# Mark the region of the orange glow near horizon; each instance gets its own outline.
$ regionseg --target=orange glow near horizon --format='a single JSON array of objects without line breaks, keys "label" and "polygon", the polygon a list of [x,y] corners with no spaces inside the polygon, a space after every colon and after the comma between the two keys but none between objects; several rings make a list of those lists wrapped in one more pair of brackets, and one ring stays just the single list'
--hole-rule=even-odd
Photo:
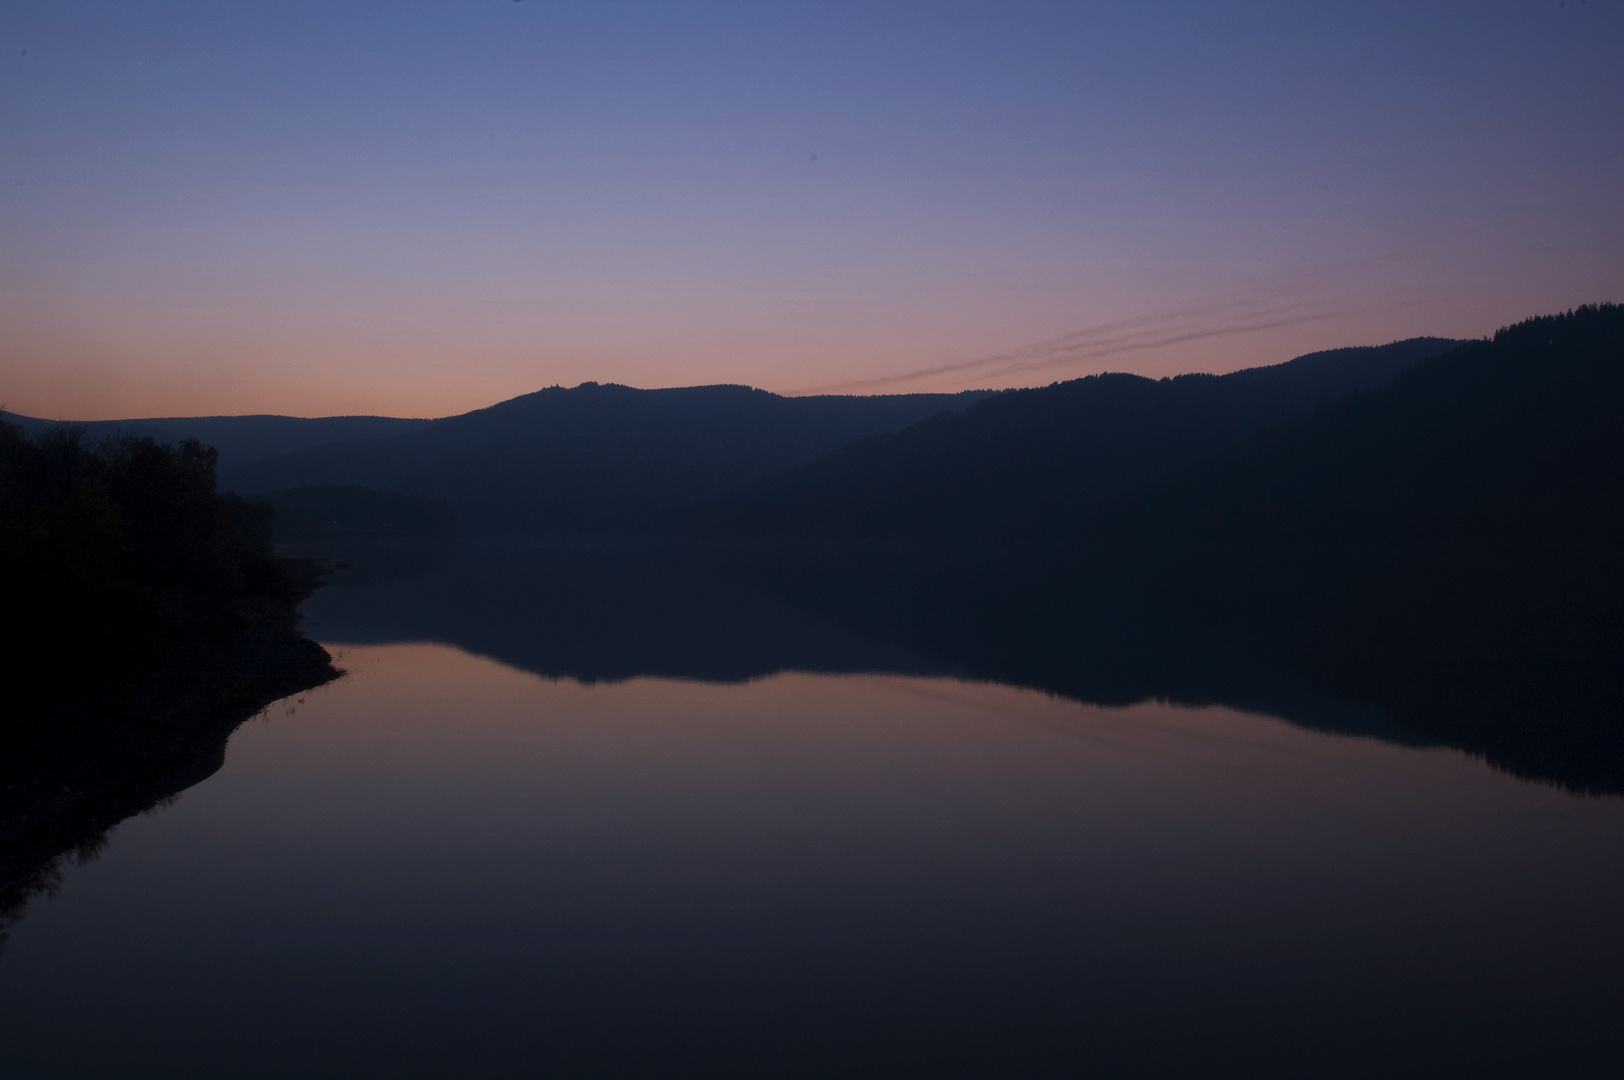
[{"label": "orange glow near horizon", "polygon": [[1624,13],[1593,5],[1487,11],[1444,4],[1404,15],[1354,9],[965,4],[949,19],[889,5],[592,4],[348,5],[343,15],[299,0],[265,7],[158,0],[137,6],[23,4],[0,24],[0,408],[59,420],[251,413],[449,416],[552,385],[596,380],[649,388],[735,382],[782,393],[894,393],[1040,385],[1109,370],[1157,376],[1279,363],[1310,351],[1420,336],[1478,337],[1525,318],[1624,297],[1624,141],[1603,135],[1624,128]]},{"label": "orange glow near horizon", "polygon": [[[543,346],[525,347],[521,332],[456,335],[382,331],[369,335],[255,328],[234,343],[222,327],[210,335],[161,326],[95,336],[87,327],[13,326],[3,354],[4,382],[0,408],[25,415],[64,420],[267,413],[301,416],[362,415],[433,417],[458,414],[550,386],[609,381],[646,388],[721,383],[747,384],[780,393],[894,394],[1040,385],[1104,371],[1128,371],[1153,377],[1196,371],[1220,372],[1280,362],[1320,349],[1384,343],[1414,336],[1477,337],[1516,319],[1466,305],[1445,314],[1422,305],[1391,302],[1362,311],[1291,301],[1260,310],[1197,311],[1104,320],[1040,340],[1020,340],[1013,316],[981,330],[942,318],[917,327],[885,326],[857,330],[775,334],[762,324],[664,334],[657,325],[630,330],[577,324]],[[1051,312],[1044,321],[1052,327],[1065,325]]]}]

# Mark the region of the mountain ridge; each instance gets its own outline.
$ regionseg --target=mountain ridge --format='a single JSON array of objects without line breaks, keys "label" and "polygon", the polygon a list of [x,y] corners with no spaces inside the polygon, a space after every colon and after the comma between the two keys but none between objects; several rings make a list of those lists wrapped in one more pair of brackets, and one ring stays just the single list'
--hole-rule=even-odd
[{"label": "mountain ridge", "polygon": [[1206,456],[1310,412],[1317,404],[1381,387],[1415,364],[1460,346],[1452,339],[1416,338],[1385,345],[1322,351],[1279,364],[1218,375],[1197,373],[1157,379],[1123,373],[1106,373],[1029,389],[1006,391],[956,414],[933,417],[897,433],[870,437],[756,486],[727,503],[715,505],[692,519],[701,527],[795,530],[983,528],[991,515],[1013,528],[1027,527],[1057,508],[1070,515],[1078,502],[1107,499],[1169,477]]},{"label": "mountain ridge", "polygon": [[[95,440],[120,432],[149,437],[162,444],[176,446],[191,437],[219,451],[219,469],[225,471],[268,457],[315,446],[400,433],[432,424],[435,420],[361,415],[308,418],[270,414],[249,414],[234,416],[166,417],[70,422]],[[0,411],[0,421],[11,423],[32,434],[54,426],[60,422]]]},{"label": "mountain ridge", "polygon": [[643,523],[653,514],[682,503],[718,495],[872,433],[900,428],[943,410],[967,406],[991,393],[970,391],[955,395],[817,396],[790,398],[747,387],[726,385],[645,390],[613,384],[584,383],[574,388],[551,387],[433,423],[431,427],[390,437],[310,448],[255,462],[226,474],[223,481],[244,494],[315,485],[352,485],[444,499],[472,522],[501,528],[564,529],[623,527]]}]

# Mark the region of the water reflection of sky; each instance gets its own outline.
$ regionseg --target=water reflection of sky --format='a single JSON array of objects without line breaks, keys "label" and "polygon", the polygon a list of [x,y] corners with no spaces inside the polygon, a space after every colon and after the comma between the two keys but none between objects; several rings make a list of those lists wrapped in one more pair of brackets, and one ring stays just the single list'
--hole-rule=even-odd
[{"label": "water reflection of sky", "polygon": [[1030,691],[934,676],[785,674],[730,685],[650,677],[598,685],[547,679],[442,645],[342,646],[347,678],[282,704],[234,735],[224,770],[169,809],[125,823],[100,861],[71,871],[58,899],[35,905],[0,962],[0,1037],[18,1075],[767,1075],[1044,1074],[1046,1066],[1177,1074],[1240,1061],[1254,1074],[1582,1073],[1618,1051],[1623,893],[1624,801],[1581,798],[1502,775],[1461,754],[1323,734],[1238,710],[1152,704],[1102,709]]}]

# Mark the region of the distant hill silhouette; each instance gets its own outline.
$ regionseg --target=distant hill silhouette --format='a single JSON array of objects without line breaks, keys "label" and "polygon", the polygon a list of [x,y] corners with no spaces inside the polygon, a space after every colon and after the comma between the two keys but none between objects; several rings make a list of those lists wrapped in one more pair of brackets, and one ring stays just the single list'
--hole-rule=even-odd
[{"label": "distant hill silhouette", "polygon": [[1341,349],[1307,355],[1286,363],[1218,376],[1195,374],[1157,380],[1126,374],[1104,374],[1038,388],[1004,392],[959,414],[938,416],[893,435],[874,436],[764,483],[695,520],[701,524],[774,531],[936,532],[942,529],[1017,532],[1058,516],[1070,520],[1084,507],[1152,484],[1266,429],[1306,415],[1318,403],[1383,386],[1405,369],[1461,344],[1447,339],[1419,338],[1379,347]]},{"label": "distant hill silhouette", "polygon": [[1562,315],[1531,319],[1416,365],[1380,392],[1350,396],[1252,446],[1245,455],[1188,474],[1156,499],[1160,519],[1145,523],[1161,532],[1181,527],[1189,540],[1258,543],[1264,538],[1295,544],[1414,544],[1424,537],[1447,543],[1583,544],[1624,542],[1624,306],[1599,304]]},{"label": "distant hill silhouette", "polygon": [[1601,305],[1527,321],[1415,367],[1382,391],[1347,399],[1235,456],[1192,471],[1095,525],[1115,563],[1136,562],[1143,580],[1158,580],[1171,598],[1194,610],[1223,614],[1370,696],[1424,679],[1440,689],[1410,717],[1469,745],[1461,730],[1558,728],[1581,733],[1615,727],[1624,684],[1624,307]]},{"label": "distant hill silhouette", "polygon": [[[740,678],[778,664],[873,663],[893,646],[930,664],[1103,701],[1140,694],[1262,703],[1275,671],[1297,671],[1310,686],[1377,709],[1417,739],[1466,747],[1519,772],[1590,790],[1624,791],[1624,784],[1624,398],[1624,307],[1603,304],[1521,323],[1475,343],[1429,338],[1314,354],[1271,367],[1158,380],[1107,374],[1029,390],[948,395],[788,398],[733,385],[652,391],[598,384],[549,389],[445,420],[214,418],[239,440],[239,463],[221,483],[276,503],[282,539],[354,564],[351,585],[409,594],[401,582],[431,570],[436,607],[397,615],[403,634],[432,632],[546,672],[615,677],[644,669]],[[762,642],[737,664],[703,605],[730,605],[738,590],[680,582],[683,559],[632,575],[620,562],[585,575],[595,556],[558,558],[529,595],[510,591],[522,558],[464,582],[447,553],[482,527],[540,532],[666,531],[751,586],[877,644],[854,651],[819,629]],[[252,420],[283,439],[341,436],[256,459]],[[637,637],[641,652],[617,662],[613,644]],[[495,633],[497,612],[523,631]]]},{"label": "distant hill silhouette", "polygon": [[[398,434],[427,426],[435,421],[372,416],[305,418],[274,415],[179,417],[82,422],[76,425],[94,442],[119,432],[153,439],[156,443],[178,447],[191,438],[218,451],[218,468],[222,473],[260,459],[318,445]],[[53,421],[0,412],[0,421],[12,423],[30,434],[39,434],[55,425]]]},{"label": "distant hill silhouette", "polygon": [[[1624,790],[1624,469],[1624,307],[1601,305],[1528,321],[1415,363],[1385,386],[1315,403],[1284,391],[1265,406],[1222,376],[1152,381],[1117,375],[999,396],[964,413],[854,445],[726,503],[701,520],[741,535],[828,539],[816,570],[793,583],[803,601],[845,611],[868,627],[944,660],[996,651],[999,641],[1070,640],[1077,624],[1152,617],[1232,637],[1358,700],[1378,703],[1414,732],[1481,752],[1520,771],[1595,790]],[[1011,651],[1012,669],[1042,642]]]},{"label": "distant hill silhouette", "polygon": [[669,509],[725,494],[870,434],[898,430],[936,413],[967,407],[988,394],[785,397],[737,385],[645,390],[612,384],[586,383],[574,388],[550,388],[390,437],[310,448],[249,464],[226,475],[222,481],[242,493],[331,485],[382,489],[445,500],[471,522],[503,528],[586,530],[636,526]]}]

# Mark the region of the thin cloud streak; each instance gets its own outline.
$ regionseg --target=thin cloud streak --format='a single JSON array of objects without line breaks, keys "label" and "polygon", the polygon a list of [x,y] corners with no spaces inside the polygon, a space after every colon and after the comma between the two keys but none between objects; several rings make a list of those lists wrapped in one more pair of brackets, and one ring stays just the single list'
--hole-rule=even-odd
[{"label": "thin cloud streak", "polygon": [[[1124,345],[1147,333],[1164,332],[1179,323],[1196,317],[1246,307],[1255,308],[1269,303],[1265,300],[1245,300],[1162,314],[1143,316],[1100,324],[1012,350],[971,360],[949,363],[892,375],[844,382],[789,392],[793,394],[831,393],[857,387],[876,387],[952,374],[970,375],[982,369],[1000,369],[1002,365],[1028,363],[1040,358],[1070,354],[1091,346]],[[1125,329],[1135,333],[1122,334]]]},{"label": "thin cloud streak", "polygon": [[1014,364],[990,373],[994,376],[1058,367],[1087,360],[1102,359],[1110,356],[1222,337],[1302,325],[1333,318],[1352,317],[1413,306],[1420,301],[1408,301],[1402,303],[1351,308],[1239,325],[1199,330],[1156,339],[1093,349],[1070,356]]},{"label": "thin cloud streak", "polygon": [[[993,355],[899,373],[787,391],[794,396],[871,390],[945,376],[994,378],[1015,373],[1063,367],[1099,359],[1212,338],[1225,337],[1389,310],[1410,304],[1382,305],[1343,310],[1304,312],[1308,301],[1288,299],[1275,289],[1270,294],[1103,323]],[[1312,274],[1316,277],[1388,263],[1402,256],[1394,253],[1321,267]]]}]

